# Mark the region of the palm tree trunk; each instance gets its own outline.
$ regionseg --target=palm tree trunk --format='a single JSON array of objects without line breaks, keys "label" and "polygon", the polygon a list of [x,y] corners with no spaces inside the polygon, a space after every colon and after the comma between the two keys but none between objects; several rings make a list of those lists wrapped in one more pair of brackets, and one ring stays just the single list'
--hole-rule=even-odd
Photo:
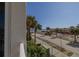
[{"label": "palm tree trunk", "polygon": [[26,40],[28,40],[28,29],[26,35]]},{"label": "palm tree trunk", "polygon": [[74,35],[74,43],[76,43],[77,42],[76,37],[76,35]]},{"label": "palm tree trunk", "polygon": [[29,40],[31,40],[31,33],[29,28]]},{"label": "palm tree trunk", "polygon": [[27,39],[28,41],[32,39],[31,38],[30,28],[27,28]]},{"label": "palm tree trunk", "polygon": [[35,44],[36,42],[36,27],[35,29],[34,40]]}]

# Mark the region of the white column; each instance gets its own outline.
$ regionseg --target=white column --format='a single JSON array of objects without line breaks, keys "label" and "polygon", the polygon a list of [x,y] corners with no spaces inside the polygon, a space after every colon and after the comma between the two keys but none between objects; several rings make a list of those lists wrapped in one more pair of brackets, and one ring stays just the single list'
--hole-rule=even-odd
[{"label": "white column", "polygon": [[26,3],[20,2],[16,3],[16,2],[12,3],[6,3],[5,6],[5,56],[7,56],[18,57],[20,54],[19,49],[20,51],[20,44],[21,42],[25,44],[26,46],[26,12],[25,7],[26,9],[25,4]]}]

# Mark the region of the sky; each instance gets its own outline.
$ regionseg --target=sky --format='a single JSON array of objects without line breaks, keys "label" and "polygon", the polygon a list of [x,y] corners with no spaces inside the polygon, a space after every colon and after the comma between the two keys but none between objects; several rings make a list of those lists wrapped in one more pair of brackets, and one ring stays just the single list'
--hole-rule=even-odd
[{"label": "sky", "polygon": [[75,25],[79,24],[79,3],[77,2],[70,2],[72,3],[68,2],[28,2],[26,5],[26,14],[29,16],[35,16],[37,21],[41,24],[43,28],[49,27],[52,28],[58,28],[56,27],[61,28],[66,28],[72,26],[77,26]]}]

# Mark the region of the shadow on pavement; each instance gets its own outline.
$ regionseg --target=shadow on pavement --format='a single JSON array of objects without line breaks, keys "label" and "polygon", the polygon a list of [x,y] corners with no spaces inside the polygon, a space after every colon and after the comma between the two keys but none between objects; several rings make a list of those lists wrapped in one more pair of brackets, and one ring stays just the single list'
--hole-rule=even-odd
[{"label": "shadow on pavement", "polygon": [[76,48],[79,48],[79,42],[74,43],[70,42],[66,45],[68,45]]}]

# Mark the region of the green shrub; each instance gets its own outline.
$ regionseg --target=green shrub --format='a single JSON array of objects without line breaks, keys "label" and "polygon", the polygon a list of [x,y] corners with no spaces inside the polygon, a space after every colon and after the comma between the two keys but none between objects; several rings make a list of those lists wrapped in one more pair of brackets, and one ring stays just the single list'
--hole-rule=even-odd
[{"label": "green shrub", "polygon": [[47,56],[45,57],[49,56],[49,52],[48,51],[45,47],[41,46],[41,44],[37,44],[33,43],[32,39],[31,41],[28,41],[27,44],[27,56],[32,57],[43,57]]},{"label": "green shrub", "polygon": [[49,35],[49,36],[53,33],[51,32],[46,32],[45,35]]},{"label": "green shrub", "polygon": [[71,56],[74,54],[71,52],[66,55]]}]

